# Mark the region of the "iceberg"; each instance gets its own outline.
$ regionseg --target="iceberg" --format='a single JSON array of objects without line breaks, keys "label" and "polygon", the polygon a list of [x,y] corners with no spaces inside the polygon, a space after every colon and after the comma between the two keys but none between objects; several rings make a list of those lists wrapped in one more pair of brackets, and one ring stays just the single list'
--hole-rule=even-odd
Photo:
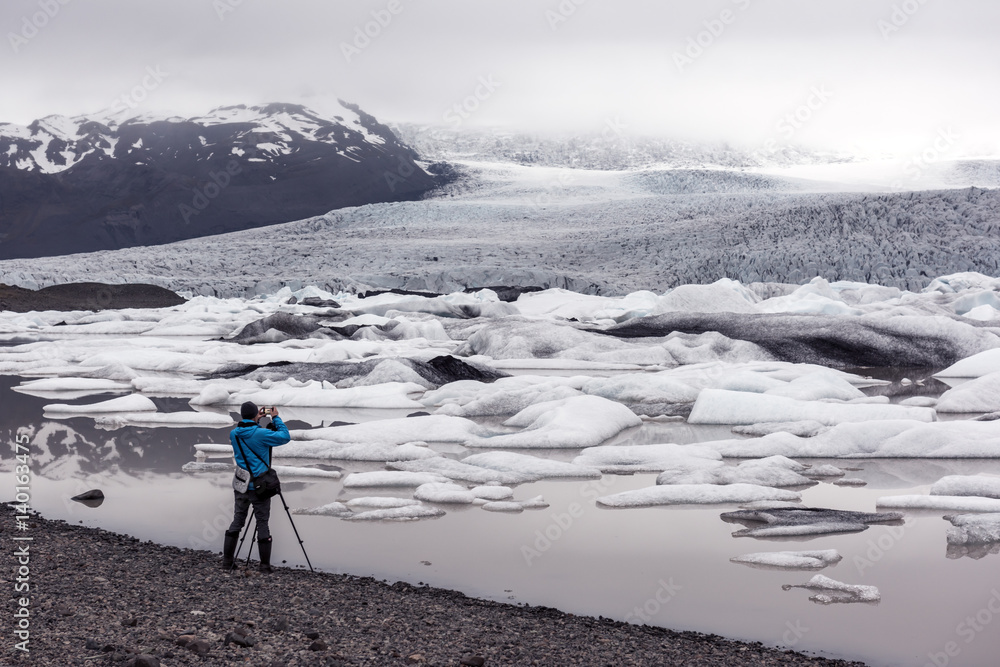
[{"label": "iceberg", "polygon": [[626,474],[641,472],[661,472],[667,470],[682,472],[716,468],[723,465],[721,455],[715,450],[694,445],[660,444],[614,446],[613,445],[585,448],[572,462],[576,465],[600,469],[603,473]]},{"label": "iceberg", "polygon": [[374,471],[370,472],[353,472],[345,478],[343,483],[344,489],[363,488],[408,488],[416,488],[425,484],[431,483],[448,482],[446,478],[430,473],[419,473],[400,471]]},{"label": "iceberg", "polygon": [[920,510],[928,510],[995,513],[1000,512],[1000,499],[971,496],[915,495],[897,495],[877,498],[876,506],[882,508]]},{"label": "iceberg", "polygon": [[434,482],[422,484],[416,488],[413,495],[416,500],[427,502],[446,504],[470,504],[477,498],[468,488],[451,482]]},{"label": "iceberg", "polygon": [[948,459],[969,458],[1000,458],[1000,421],[947,421],[931,423],[903,420],[876,421],[838,424],[825,432],[810,438],[802,438],[786,433],[777,433],[759,438],[712,441],[699,443],[701,447],[713,448],[725,457],[742,458],[759,458],[776,455],[798,458],[934,458]]},{"label": "iceberg", "polygon": [[310,508],[295,508],[290,511],[294,514],[301,515],[314,515],[338,517],[348,517],[354,514],[347,506],[340,502],[333,502],[326,505]]},{"label": "iceberg", "polygon": [[43,409],[44,413],[53,413],[79,415],[87,415],[95,413],[134,413],[157,410],[156,405],[147,397],[137,394],[130,395],[91,404],[81,404],[77,405],[67,404],[53,404],[45,405]]},{"label": "iceberg", "polygon": [[808,570],[819,570],[842,561],[842,557],[836,550],[767,552],[746,554],[729,559],[733,562],[761,568]]},{"label": "iceberg", "polygon": [[343,517],[348,521],[411,521],[429,518],[436,518],[445,515],[445,510],[420,504],[418,505],[370,510]]},{"label": "iceberg", "polygon": [[627,491],[598,498],[596,502],[600,506],[614,508],[636,508],[666,505],[743,503],[764,500],[773,500],[792,501],[801,499],[801,493],[750,484],[734,484],[722,486],[710,484],[682,484],[680,485],[664,485]]},{"label": "iceberg", "polygon": [[940,396],[935,407],[937,411],[949,413],[986,413],[1000,411],[1000,370],[970,380],[948,390]]},{"label": "iceberg", "polygon": [[929,408],[907,407],[892,405],[864,404],[842,404],[800,400],[773,395],[712,389],[705,389],[700,393],[688,419],[691,424],[756,424],[764,422],[785,422],[809,420],[831,425],[840,423],[879,420],[902,419],[930,422],[936,419],[935,411]]},{"label": "iceberg", "polygon": [[1000,499],[1000,477],[983,475],[964,476],[960,475],[952,475],[943,477],[931,486],[930,495],[941,496],[976,496],[989,498]]},{"label": "iceberg", "polygon": [[873,586],[847,584],[827,577],[823,575],[815,575],[807,583],[799,585],[782,585],[783,590],[789,590],[793,588],[803,588],[818,592],[808,599],[819,604],[848,603],[864,603],[877,604],[881,599],[880,593],[877,587]]},{"label": "iceberg", "polygon": [[365,508],[384,509],[402,507],[416,506],[421,505],[419,501],[414,499],[389,497],[369,496],[365,496],[349,500],[345,503],[347,507],[352,509],[361,508]]},{"label": "iceberg", "polygon": [[720,518],[727,522],[735,522],[743,524],[744,528],[733,533],[733,537],[776,538],[799,537],[864,531],[872,524],[901,523],[903,515],[895,512],[883,513],[868,513],[820,508],[797,508],[775,507],[763,509],[746,509],[722,514]]},{"label": "iceberg", "polygon": [[505,426],[522,428],[519,432],[486,436],[470,437],[464,444],[469,447],[486,448],[582,448],[598,445],[630,427],[641,426],[642,420],[626,407],[618,403],[595,396],[580,396],[554,401],[548,401],[530,406],[504,422]]},{"label": "iceberg", "polygon": [[392,461],[386,464],[391,469],[404,471],[434,473],[452,480],[472,483],[481,485],[493,482],[501,484],[519,484],[540,480],[542,476],[534,473],[498,471],[440,456],[430,456],[419,460],[409,461]]},{"label": "iceberg", "polygon": [[1000,541],[1000,513],[989,513],[985,514],[971,514],[947,515],[943,518],[952,524],[947,533],[947,541],[949,545],[970,545],[987,544]]},{"label": "iceberg", "polygon": [[772,456],[767,458],[745,461],[735,466],[724,465],[694,470],[668,470],[657,476],[656,483],[666,485],[712,484],[717,485],[746,484],[773,487],[791,487],[816,485],[815,481],[801,474],[807,467],[783,456]]},{"label": "iceberg", "polygon": [[599,469],[517,453],[497,451],[474,454],[463,459],[462,463],[505,473],[530,476],[536,479],[562,478],[577,479],[600,479],[602,475]]}]

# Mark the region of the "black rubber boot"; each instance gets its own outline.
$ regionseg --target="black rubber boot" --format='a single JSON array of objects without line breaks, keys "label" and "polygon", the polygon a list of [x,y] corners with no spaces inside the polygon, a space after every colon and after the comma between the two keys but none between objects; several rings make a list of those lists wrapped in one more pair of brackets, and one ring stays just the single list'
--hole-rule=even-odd
[{"label": "black rubber boot", "polygon": [[234,568],[234,555],[237,547],[239,535],[239,531],[226,531],[225,535],[223,555],[223,561],[222,568],[228,570]]},{"label": "black rubber boot", "polygon": [[274,571],[270,564],[270,560],[272,544],[272,540],[270,537],[265,540],[258,540],[258,544],[260,560],[259,571],[263,573],[270,573]]}]

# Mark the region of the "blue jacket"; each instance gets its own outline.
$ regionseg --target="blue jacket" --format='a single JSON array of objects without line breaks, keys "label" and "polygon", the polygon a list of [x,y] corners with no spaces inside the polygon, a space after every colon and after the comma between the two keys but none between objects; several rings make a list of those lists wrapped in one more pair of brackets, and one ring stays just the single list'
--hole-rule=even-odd
[{"label": "blue jacket", "polygon": [[[278,430],[274,431],[258,426],[255,422],[248,420],[241,421],[230,433],[230,439],[236,463],[239,467],[249,470],[253,477],[257,477],[266,471],[271,461],[271,448],[286,444],[290,441],[290,433],[280,417],[274,416],[273,423]],[[237,436],[241,439],[242,452],[236,441]],[[245,451],[246,459],[242,456]],[[253,488],[252,481],[249,488]]]}]

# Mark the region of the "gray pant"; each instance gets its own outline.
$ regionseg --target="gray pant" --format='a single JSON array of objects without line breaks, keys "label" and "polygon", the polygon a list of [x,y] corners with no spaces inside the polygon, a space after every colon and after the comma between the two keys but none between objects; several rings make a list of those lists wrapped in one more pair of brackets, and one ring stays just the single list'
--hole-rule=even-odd
[{"label": "gray pant", "polygon": [[235,499],[233,520],[228,532],[239,532],[243,527],[246,521],[249,510],[252,503],[257,527],[257,540],[267,540],[270,536],[268,523],[270,511],[270,498],[258,500],[255,493],[251,491],[242,493],[234,490]]}]

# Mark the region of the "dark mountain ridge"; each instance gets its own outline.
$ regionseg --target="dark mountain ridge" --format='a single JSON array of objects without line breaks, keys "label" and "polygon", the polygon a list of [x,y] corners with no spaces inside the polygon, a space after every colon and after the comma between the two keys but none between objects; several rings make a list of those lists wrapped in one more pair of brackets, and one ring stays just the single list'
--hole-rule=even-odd
[{"label": "dark mountain ridge", "polygon": [[23,126],[0,123],[0,258],[37,257],[164,243],[292,221],[348,206],[417,199],[436,186],[436,178],[417,164],[418,154],[398,140],[389,128],[355,106],[342,102],[342,112],[326,118],[300,105],[280,104],[221,107],[204,116],[187,119],[138,116],[119,120],[113,116],[47,117]]}]

